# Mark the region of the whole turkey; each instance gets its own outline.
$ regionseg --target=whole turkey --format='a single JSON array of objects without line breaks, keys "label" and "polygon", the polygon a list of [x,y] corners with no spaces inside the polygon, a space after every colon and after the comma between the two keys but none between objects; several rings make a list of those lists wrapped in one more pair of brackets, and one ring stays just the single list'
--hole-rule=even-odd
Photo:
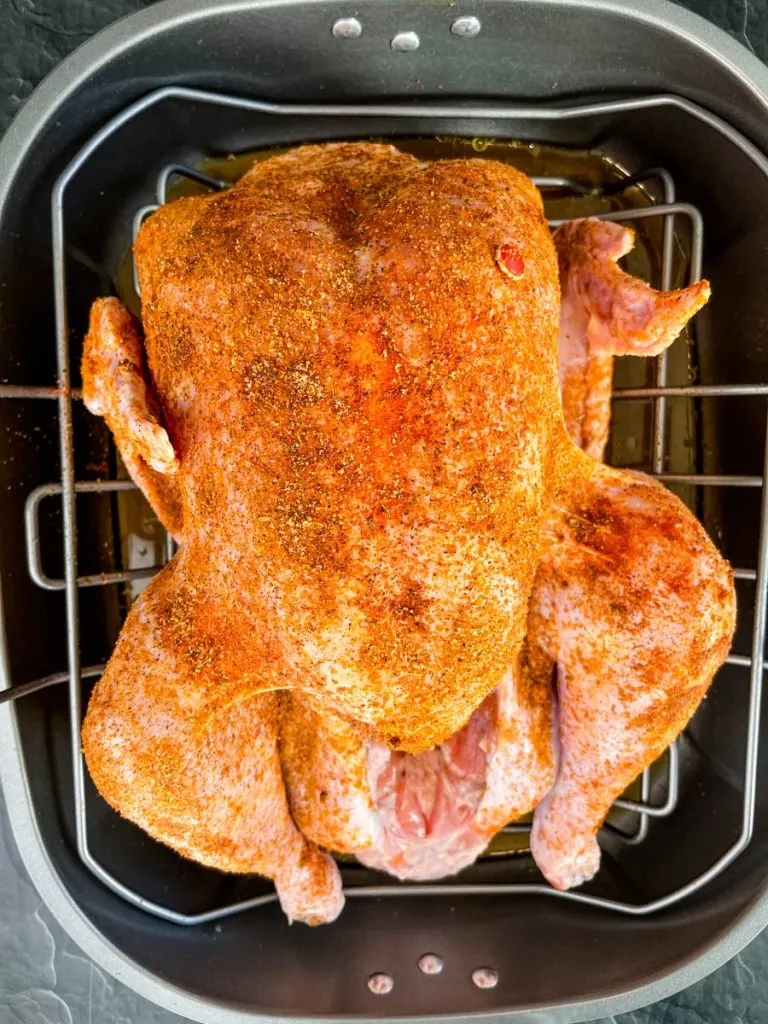
[{"label": "whole turkey", "polygon": [[612,354],[660,352],[708,297],[707,282],[662,294],[625,275],[614,262],[633,244],[630,231],[599,221],[572,222],[551,235],[533,182],[510,166],[486,160],[421,161],[383,144],[333,144],[301,147],[260,161],[231,190],[168,203],[145,221],[135,245],[144,332],[114,297],[95,302],[83,360],[85,404],[108,421],[127,468],[182,548],[135,603],[89,707],[82,735],[87,762],[99,791],[118,811],[182,854],[229,872],[257,872],[273,878],[287,916],[312,923],[331,921],[344,905],[334,850],[404,878],[435,878],[456,872],[476,858],[499,828],[535,808],[531,850],[546,879],[561,889],[581,883],[599,868],[597,833],[611,802],[685,727],[727,652],[735,623],[732,573],[690,512],[657,482],[603,466]]}]

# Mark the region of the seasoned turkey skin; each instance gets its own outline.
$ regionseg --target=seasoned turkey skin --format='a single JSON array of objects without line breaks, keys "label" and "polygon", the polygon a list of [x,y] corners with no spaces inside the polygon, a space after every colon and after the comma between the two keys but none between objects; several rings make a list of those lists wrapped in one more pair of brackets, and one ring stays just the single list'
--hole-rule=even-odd
[{"label": "seasoned turkey skin", "polygon": [[[579,449],[565,430],[558,379],[565,308],[573,351],[582,351],[616,304],[593,303],[605,276],[622,296],[594,221],[553,245],[538,192],[527,177],[510,166],[482,160],[422,162],[387,145],[333,144],[305,147],[262,160],[227,192],[178,200],[160,209],[143,224],[134,249],[143,302],[141,330],[115,298],[95,302],[83,357],[84,401],[106,419],[133,477],[182,547],[131,609],[111,661],[91,700],[83,731],[84,752],[97,788],[120,812],[183,854],[227,871],[256,871],[274,879],[287,916],[313,923],[334,919],[344,904],[338,872],[325,850],[345,852],[403,878],[438,878],[470,863],[503,825],[535,808],[534,855],[553,885],[575,885],[597,869],[595,834],[613,798],[686,724],[727,652],[734,623],[731,572],[686,508],[652,481],[607,469]],[[680,330],[701,296],[686,289],[676,305]],[[667,310],[670,300],[648,289],[640,298]],[[636,339],[641,348],[651,328],[638,317]]]},{"label": "seasoned turkey skin", "polygon": [[[410,752],[424,751],[452,735],[501,679],[522,639],[561,420],[555,377],[559,294],[555,259],[538,192],[515,168],[475,161],[423,164],[388,147],[305,149],[256,164],[232,191],[210,197],[185,199],[161,209],[147,222],[136,243],[147,360],[180,466],[185,575],[208,588],[211,570],[223,585],[219,609],[228,619],[227,635],[247,650],[254,634],[273,638],[279,674],[287,669],[321,705],[365,726],[373,739]],[[514,283],[500,275],[493,251],[512,240],[526,255],[526,275]]]}]

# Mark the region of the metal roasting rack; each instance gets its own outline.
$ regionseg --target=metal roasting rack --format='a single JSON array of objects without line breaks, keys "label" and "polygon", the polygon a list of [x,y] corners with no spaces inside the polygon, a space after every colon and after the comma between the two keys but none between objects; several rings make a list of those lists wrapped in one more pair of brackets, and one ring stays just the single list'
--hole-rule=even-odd
[{"label": "metal roasting rack", "polygon": [[[76,481],[73,442],[73,405],[82,395],[71,387],[65,249],[65,203],[68,185],[99,147],[123,125],[166,100],[216,105],[252,114],[291,117],[346,117],[425,121],[452,119],[479,125],[489,121],[541,122],[613,115],[670,106],[680,108],[728,138],[768,176],[768,162],[756,148],[717,116],[679,97],[662,95],[568,106],[498,105],[483,107],[425,103],[334,106],[272,103],[181,87],[168,87],[149,94],[109,121],[75,156],[54,185],[51,204],[58,387],[0,385],[0,400],[57,400],[60,442],[61,480],[36,488],[27,499],[24,517],[29,575],[39,587],[65,593],[68,670],[0,691],[0,704],[54,685],[68,684],[77,848],[81,861],[106,886],[134,906],[165,920],[183,925],[205,924],[275,901],[273,892],[196,914],[183,914],[153,902],[112,876],[98,861],[89,846],[85,793],[85,767],[80,746],[82,711],[82,680],[101,675],[104,665],[80,665],[78,589],[120,584],[153,574],[159,567],[79,577],[74,499],[77,494],[103,494],[135,489],[127,480]],[[731,654],[726,661],[748,672],[750,685],[745,753],[742,822],[739,837],[709,868],[676,890],[645,904],[626,903],[579,891],[559,892],[544,884],[513,883],[497,884],[361,885],[345,887],[347,897],[530,895],[567,900],[638,917],[659,911],[696,892],[726,869],[751,842],[755,808],[758,745],[768,585],[768,434],[763,476],[676,474],[664,472],[667,405],[674,400],[734,396],[768,396],[768,384],[671,387],[667,382],[667,358],[665,353],[655,360],[655,386],[614,390],[614,401],[649,400],[653,403],[651,468],[654,476],[665,483],[713,487],[762,487],[757,569],[735,569],[735,578],[756,583],[751,656]],[[662,217],[661,288],[671,288],[676,218],[687,219],[690,228],[689,277],[692,282],[701,277],[704,226],[698,208],[676,200],[674,180],[665,169],[654,168],[596,191],[568,178],[533,178],[541,189],[569,190],[574,196],[607,194],[653,180],[664,202],[598,215],[625,222]],[[640,800],[618,799],[613,806],[635,814],[638,824],[632,835],[607,824],[622,841],[635,845],[645,840],[651,819],[671,816],[677,805],[679,786],[679,751],[674,743],[664,758],[663,803],[651,803],[651,770],[647,768],[640,779]],[[42,501],[59,496],[62,502],[64,578],[48,577],[42,566],[39,511]],[[178,175],[215,190],[229,185],[179,163],[169,163],[158,176],[156,203],[138,210],[133,221],[134,237],[144,218],[167,200],[171,180]],[[530,825],[508,825],[509,832],[529,831]]]}]

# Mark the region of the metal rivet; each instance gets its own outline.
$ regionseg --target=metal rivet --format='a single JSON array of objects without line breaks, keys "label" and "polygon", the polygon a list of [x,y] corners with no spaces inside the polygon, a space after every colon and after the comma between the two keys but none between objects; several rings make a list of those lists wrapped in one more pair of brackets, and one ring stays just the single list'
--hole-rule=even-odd
[{"label": "metal rivet", "polygon": [[378,972],[369,976],[367,983],[368,988],[373,994],[380,995],[385,995],[390,993],[394,986],[394,980],[391,975],[384,973]]},{"label": "metal rivet", "polygon": [[464,38],[472,38],[478,35],[481,30],[481,22],[477,17],[471,16],[465,16],[455,20],[451,26],[451,32],[455,35]]},{"label": "metal rivet", "polygon": [[472,980],[476,987],[483,989],[490,989],[495,987],[498,982],[498,973],[493,969],[485,967],[481,967],[475,969],[472,973]]},{"label": "metal rivet", "polygon": [[426,975],[436,975],[442,972],[444,965],[442,958],[435,954],[427,953],[420,957],[418,963],[419,969]]},{"label": "metal rivet", "polygon": [[398,33],[392,38],[390,43],[391,49],[400,52],[412,52],[418,49],[420,44],[420,40],[418,36],[415,32],[409,31]]},{"label": "metal rivet", "polygon": [[337,38],[348,39],[359,37],[362,33],[362,23],[356,18],[343,18],[338,20],[333,24],[332,31],[333,36]]}]

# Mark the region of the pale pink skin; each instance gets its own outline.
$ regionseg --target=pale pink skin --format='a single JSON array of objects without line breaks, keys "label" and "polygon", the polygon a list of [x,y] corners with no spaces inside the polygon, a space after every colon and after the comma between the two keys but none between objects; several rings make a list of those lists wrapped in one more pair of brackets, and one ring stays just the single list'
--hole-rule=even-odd
[{"label": "pale pink skin", "polygon": [[569,889],[591,878],[599,866],[600,854],[596,836],[612,803],[643,768],[657,758],[687,724],[728,651],[736,619],[731,570],[681,503],[661,484],[641,474],[620,472],[593,462],[594,472],[584,476],[581,502],[561,524],[558,542],[550,547],[540,565],[529,614],[529,634],[558,665],[559,763],[555,785],[535,810],[530,850],[547,880],[558,889]]},{"label": "pale pink skin", "polygon": [[586,219],[564,223],[554,234],[559,260],[562,292],[559,345],[559,374],[566,428],[573,441],[594,458],[603,458],[609,431],[613,357],[620,355],[653,356],[660,354],[676,339],[689,320],[708,301],[710,290],[708,282],[702,281],[678,291],[661,292],[624,272],[616,263],[634,247],[634,231],[615,222]]}]

